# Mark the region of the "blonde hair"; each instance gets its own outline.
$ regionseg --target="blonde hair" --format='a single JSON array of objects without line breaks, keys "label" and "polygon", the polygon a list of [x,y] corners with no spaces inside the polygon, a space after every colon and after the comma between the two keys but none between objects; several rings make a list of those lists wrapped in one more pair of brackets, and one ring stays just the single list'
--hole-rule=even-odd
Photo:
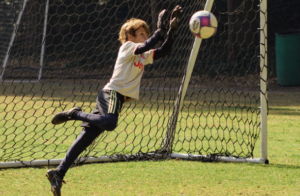
[{"label": "blonde hair", "polygon": [[119,39],[118,39],[123,45],[127,40],[128,42],[128,34],[129,34],[135,37],[136,36],[135,33],[140,27],[143,27],[146,32],[148,37],[150,36],[150,32],[149,27],[146,22],[140,19],[132,18],[128,20],[123,24],[119,33]]}]

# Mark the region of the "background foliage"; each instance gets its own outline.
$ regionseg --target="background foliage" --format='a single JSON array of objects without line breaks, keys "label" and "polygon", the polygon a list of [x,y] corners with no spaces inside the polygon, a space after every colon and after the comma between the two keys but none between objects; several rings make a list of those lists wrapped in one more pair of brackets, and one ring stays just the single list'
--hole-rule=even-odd
[{"label": "background foliage", "polygon": [[[98,48],[93,51],[89,49],[98,45],[102,45],[106,48],[106,40],[117,40],[120,26],[112,26],[115,22],[119,22],[125,18],[130,18],[140,14],[131,10],[132,7],[140,7],[140,13],[144,13],[142,19],[146,20],[149,24],[153,24],[154,17],[149,17],[151,16],[151,4],[156,4],[155,10],[152,10],[152,14],[155,15],[161,9],[168,7],[172,7],[167,2],[163,2],[151,0],[135,1],[127,1],[127,3],[123,3],[119,0],[109,1],[98,1],[86,0],[82,1],[76,0],[67,0],[65,1],[52,1],[49,12],[51,16],[49,22],[49,35],[47,41],[47,55],[50,60],[55,49],[55,53],[61,53],[60,46],[64,44],[64,52],[70,53],[69,58],[78,58],[82,55],[88,55],[81,60],[79,64],[86,65],[86,61],[92,62],[96,62],[100,59],[108,59],[107,64],[113,64],[117,53],[117,49],[120,44],[116,41],[111,45],[107,46],[115,48],[115,50],[109,50],[109,53],[105,53],[103,49]],[[300,1],[296,0],[291,0],[287,1],[283,0],[268,0],[268,37],[269,77],[276,77],[275,42],[275,33],[293,29],[300,29]],[[240,1],[237,3],[233,0],[215,0],[214,7],[214,13],[219,16],[220,23],[224,24],[228,23],[228,18],[219,13],[228,11],[228,5],[233,4],[239,5]],[[191,2],[188,1],[178,1],[178,4],[183,6]],[[222,26],[220,25],[218,31],[228,30],[226,25]],[[216,36],[214,40],[207,40],[208,44],[212,44],[209,42],[216,42],[218,38]],[[252,26],[251,32],[255,34],[256,28]],[[254,1],[253,5],[259,5],[258,1]],[[186,16],[193,14],[185,12]],[[227,70],[233,67],[227,66]],[[254,38],[258,40],[258,36]],[[94,63],[93,67],[97,67]],[[224,34],[225,37],[229,35]],[[244,63],[248,60],[247,58]]]},{"label": "background foliage", "polygon": [[[138,17],[146,21],[150,26],[152,33],[155,29],[156,19],[160,10],[165,9],[171,10],[176,4],[183,6],[185,10],[179,38],[177,39],[178,45],[189,42],[193,38],[190,32],[186,30],[189,18],[194,12],[190,5],[194,5],[201,8],[205,6],[205,0],[169,0],[165,1],[153,0],[144,0],[140,1],[130,0],[49,0],[49,8],[47,26],[45,56],[43,78],[54,78],[61,74],[68,75],[69,78],[87,78],[110,77],[120,44],[117,40],[121,25],[128,19],[132,17]],[[215,0],[212,12],[216,15],[219,20],[218,32],[212,39],[204,40],[195,67],[199,69],[193,74],[208,74],[212,76],[231,73],[236,75],[255,74],[260,71],[257,65],[258,59],[254,58],[258,50],[259,36],[258,30],[259,26],[259,0]],[[7,69],[15,69],[39,69],[39,60],[42,38],[45,9],[45,0],[37,0],[35,1],[28,1],[23,16],[14,45],[10,53],[11,60]],[[267,13],[268,19],[268,65],[269,77],[276,78],[275,33],[293,29],[300,29],[300,0],[269,0]],[[0,61],[3,62],[13,29],[9,24],[15,23],[23,4],[23,0],[0,0]],[[165,66],[181,66],[176,58],[164,62]],[[178,47],[174,50],[184,53],[184,49]],[[102,68],[106,68],[106,73],[99,73]],[[223,53],[216,53],[224,46]],[[78,69],[84,71],[78,76]],[[9,75],[7,71],[7,77],[15,77]],[[180,68],[177,74],[181,75]],[[29,65],[23,65],[30,61]],[[35,76],[26,76],[27,78]],[[214,58],[210,57],[215,54]]]}]

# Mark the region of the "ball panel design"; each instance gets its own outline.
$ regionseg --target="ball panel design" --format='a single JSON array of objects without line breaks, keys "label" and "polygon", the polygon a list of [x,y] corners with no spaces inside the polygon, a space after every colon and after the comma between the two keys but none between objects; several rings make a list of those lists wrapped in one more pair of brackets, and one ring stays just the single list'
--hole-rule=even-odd
[{"label": "ball panel design", "polygon": [[210,25],[213,27],[217,28],[218,24],[216,17],[212,14],[210,16]]},{"label": "ball panel design", "polygon": [[193,15],[204,16],[209,16],[210,14],[210,12],[203,10],[197,12]]},{"label": "ball panel design", "polygon": [[201,24],[201,26],[210,26],[210,17],[202,17],[200,18]]},{"label": "ball panel design", "polygon": [[199,33],[200,29],[200,19],[196,17],[194,19],[193,17],[190,21],[190,22],[189,26],[192,33]]},{"label": "ball panel design", "polygon": [[212,36],[212,34],[213,36],[215,32],[215,28],[213,27],[209,27],[205,26],[207,27],[202,27],[200,31],[201,38],[206,39]]}]

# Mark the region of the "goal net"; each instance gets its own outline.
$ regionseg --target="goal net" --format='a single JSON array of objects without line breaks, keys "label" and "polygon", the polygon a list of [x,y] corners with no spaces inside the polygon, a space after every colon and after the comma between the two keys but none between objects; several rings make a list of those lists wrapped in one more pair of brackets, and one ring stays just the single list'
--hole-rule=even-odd
[{"label": "goal net", "polygon": [[[61,125],[52,126],[51,121],[54,114],[78,105],[85,112],[90,112],[94,109],[96,96],[111,77],[120,44],[118,40],[118,33],[122,24],[128,19],[133,17],[145,20],[154,33],[158,12],[163,9],[170,11],[178,4],[185,8],[179,32],[171,54],[151,65],[145,66],[145,71],[141,82],[140,101],[125,103],[121,112],[117,128],[113,131],[103,133],[78,158],[77,163],[90,162],[178,158],[208,161],[250,161],[263,163],[267,161],[266,140],[267,93],[266,88],[267,77],[266,72],[267,65],[266,0],[244,0],[240,1],[208,0],[192,0],[188,1],[168,0],[164,1],[152,0],[142,1],[130,0],[122,1],[100,0],[72,0],[68,1],[52,0],[5,0],[0,3],[0,71],[1,75],[0,96],[0,167],[13,167],[58,164],[82,129],[79,121],[70,121]],[[189,32],[188,21],[192,14],[203,9],[210,10],[218,18],[218,29],[215,36],[206,40],[197,39]]]}]

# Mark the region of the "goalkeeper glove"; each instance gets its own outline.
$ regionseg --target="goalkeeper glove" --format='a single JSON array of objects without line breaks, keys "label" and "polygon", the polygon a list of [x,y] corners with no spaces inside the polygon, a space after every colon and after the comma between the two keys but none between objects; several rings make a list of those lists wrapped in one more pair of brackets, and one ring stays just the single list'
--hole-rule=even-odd
[{"label": "goalkeeper glove", "polygon": [[180,24],[180,19],[183,12],[182,7],[178,5],[173,9],[170,20],[170,24],[169,35],[171,32],[171,37],[174,38],[175,38],[176,34]]},{"label": "goalkeeper glove", "polygon": [[168,23],[167,20],[167,16],[166,9],[165,9],[161,11],[158,16],[157,27],[158,30],[156,30],[160,32],[160,38],[163,39],[164,39],[164,37],[166,33]]}]

